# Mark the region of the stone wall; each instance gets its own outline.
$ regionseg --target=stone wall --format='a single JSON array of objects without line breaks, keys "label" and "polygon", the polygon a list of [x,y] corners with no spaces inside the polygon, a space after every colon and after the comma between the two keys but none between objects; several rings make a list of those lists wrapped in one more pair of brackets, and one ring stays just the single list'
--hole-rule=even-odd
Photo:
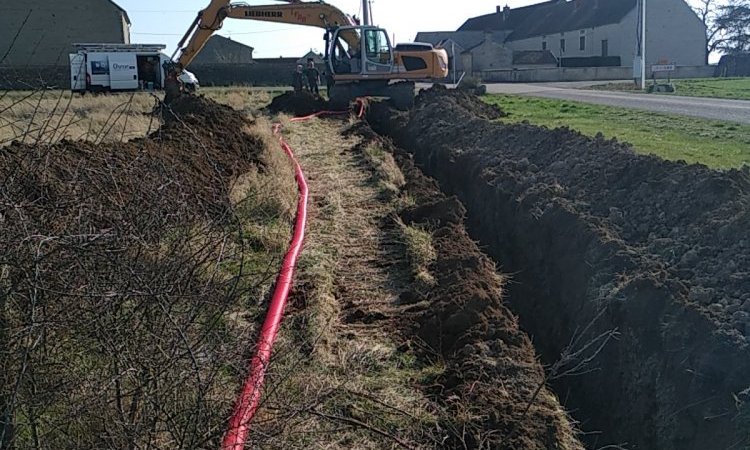
[{"label": "stone wall", "polygon": [[[481,77],[484,82],[523,82],[527,83],[540,82],[580,81],[615,80],[625,80],[633,78],[633,69],[629,67],[565,67],[561,68],[532,69],[510,70],[494,70],[481,72]],[[715,66],[678,66],[675,71],[671,73],[671,78],[703,78],[714,77],[716,70]],[[660,80],[666,75],[659,75]]]},{"label": "stone wall", "polygon": [[[292,73],[295,69],[296,64],[294,60],[290,62],[285,59],[278,62],[270,62],[247,64],[198,64],[189,66],[189,70],[197,76],[202,86],[287,86],[291,84]],[[70,71],[68,65],[40,65],[20,68],[8,66],[0,66],[0,90],[21,90],[45,88],[70,89]]]},{"label": "stone wall", "polygon": [[200,82],[201,86],[231,86],[235,85],[252,86],[284,86],[291,85],[291,78],[296,66],[296,62],[282,60],[274,63],[267,62],[248,64],[198,64],[189,66],[189,70],[195,74]]}]

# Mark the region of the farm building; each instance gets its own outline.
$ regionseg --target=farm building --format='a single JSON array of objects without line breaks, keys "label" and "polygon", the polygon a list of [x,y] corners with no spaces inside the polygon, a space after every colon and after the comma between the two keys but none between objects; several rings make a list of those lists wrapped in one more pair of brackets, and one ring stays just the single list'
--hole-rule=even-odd
[{"label": "farm building", "polygon": [[[417,34],[416,41],[443,45],[451,53],[451,48],[445,42],[457,43],[456,60],[469,72],[533,67],[536,62],[548,67],[551,55],[560,67],[599,67],[608,66],[631,67],[637,54],[638,43],[637,39],[640,21],[640,2],[636,0],[551,0],[520,8],[496,7],[496,12],[468,19],[456,32],[425,32]],[[647,64],[674,63],[679,66],[703,66],[705,62],[705,26],[684,0],[652,0],[647,3],[647,31],[646,48]],[[541,51],[530,58],[528,53],[514,56],[515,52]]]},{"label": "farm building", "polygon": [[130,21],[126,11],[111,0],[27,0],[23,2],[11,1],[0,2],[0,65],[10,68],[21,68],[31,66],[68,66],[68,53],[73,52],[73,44],[83,42],[110,43],[130,43]]},{"label": "farm building", "polygon": [[312,59],[316,66],[324,65],[324,60],[322,54],[318,53],[311,49],[309,52],[297,60],[297,64],[307,65],[308,59]]},{"label": "farm building", "polygon": [[248,64],[253,62],[253,54],[254,48],[232,40],[232,39],[218,35],[213,35],[193,61],[193,64],[199,65],[206,64]]},{"label": "farm building", "polygon": [[717,71],[717,75],[724,77],[746,77],[750,76],[750,53],[736,53],[738,54],[723,55],[718,64]]}]

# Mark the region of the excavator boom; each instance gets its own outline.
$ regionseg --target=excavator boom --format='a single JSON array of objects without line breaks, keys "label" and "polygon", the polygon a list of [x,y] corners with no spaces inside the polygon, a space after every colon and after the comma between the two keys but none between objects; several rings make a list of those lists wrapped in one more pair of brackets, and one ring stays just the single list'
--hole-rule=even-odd
[{"label": "excavator boom", "polygon": [[[353,19],[332,5],[322,2],[310,2],[290,1],[285,4],[273,5],[261,5],[255,6],[239,3],[232,4],[227,0],[213,0],[209,6],[198,14],[196,20],[183,38],[179,45],[179,57],[176,61],[181,68],[186,68],[199,53],[213,33],[220,29],[225,18],[243,19],[311,26],[330,30],[342,26],[352,26],[356,25]],[[351,48],[357,48],[359,44],[359,35],[353,30],[342,36]],[[187,41],[187,47],[182,47]]]}]

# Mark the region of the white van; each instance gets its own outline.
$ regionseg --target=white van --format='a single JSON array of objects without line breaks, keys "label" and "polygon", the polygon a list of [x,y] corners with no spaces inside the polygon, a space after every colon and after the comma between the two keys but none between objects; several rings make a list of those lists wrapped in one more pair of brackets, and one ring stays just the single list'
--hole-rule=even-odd
[{"label": "white van", "polygon": [[71,90],[75,92],[92,92],[138,90],[153,90],[162,88],[165,78],[163,63],[170,60],[162,51],[167,46],[158,44],[74,44],[76,52],[69,55],[71,75]]}]

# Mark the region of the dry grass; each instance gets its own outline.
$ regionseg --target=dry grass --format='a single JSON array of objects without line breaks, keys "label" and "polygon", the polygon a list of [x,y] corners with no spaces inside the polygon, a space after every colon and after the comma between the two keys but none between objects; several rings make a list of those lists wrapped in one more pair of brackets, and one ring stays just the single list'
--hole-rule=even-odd
[{"label": "dry grass", "polygon": [[[259,448],[381,449],[386,448],[438,448],[437,411],[416,386],[443,369],[439,364],[427,364],[399,347],[392,321],[399,317],[394,300],[409,281],[398,261],[405,261],[403,247],[396,242],[398,230],[381,228],[384,219],[394,212],[398,201],[382,198],[381,179],[363,152],[354,150],[360,140],[340,136],[342,123],[328,120],[314,120],[309,122],[286,125],[285,135],[297,154],[310,182],[310,217],[305,248],[301,256],[293,304],[282,331],[276,359],[273,363],[263,412],[257,421],[252,446]],[[372,322],[352,318],[352,313],[381,314],[384,318]],[[394,267],[384,269],[381,261],[394,261]]]},{"label": "dry grass", "polygon": [[405,183],[405,179],[403,174],[397,165],[391,153],[387,152],[377,142],[371,142],[366,144],[362,150],[366,161],[370,164],[375,176],[379,183],[382,193],[388,198],[392,198],[399,194]]},{"label": "dry grass", "polygon": [[155,98],[150,94],[140,92],[134,93],[83,96],[65,91],[14,91],[0,93],[0,147],[14,140],[29,143],[53,143],[63,139],[103,142],[116,142],[144,136],[150,131],[155,130],[161,124],[150,113],[155,103]]},{"label": "dry grass", "polygon": [[[0,92],[0,147],[15,140],[32,144],[36,143],[45,144],[57,142],[63,139],[102,142],[119,142],[145,136],[160,125],[159,120],[150,113],[158,100],[163,98],[161,91],[154,94],[143,92],[82,95],[60,90],[41,91],[10,91]],[[238,88],[203,88],[200,94],[253,116],[257,115],[257,110],[270,102],[274,93]]]},{"label": "dry grass", "polygon": [[[397,225],[402,234],[406,252],[412,274],[419,288],[432,286],[436,283],[429,270],[429,266],[436,260],[437,254],[432,244],[432,236],[429,231],[419,227],[406,225],[398,218]],[[370,167],[385,199],[394,199],[402,193],[402,188],[406,183],[405,178],[390,152],[385,150],[378,142],[369,142],[365,145],[361,146],[363,155]],[[414,199],[400,196],[399,201],[402,206],[413,203]]]},{"label": "dry grass", "polygon": [[281,151],[278,138],[273,135],[272,124],[265,118],[258,118],[248,130],[250,134],[260,137],[263,141],[265,150],[260,156],[260,162],[261,166],[241,176],[235,183],[230,194],[231,199],[236,206],[242,197],[237,195],[237,192],[252,191],[256,195],[244,198],[242,207],[249,207],[257,214],[269,214],[280,215],[287,220],[291,220],[296,211],[297,186],[294,177],[294,171],[285,153]]},{"label": "dry grass", "polygon": [[397,222],[402,233],[411,270],[416,282],[423,285],[430,286],[434,286],[436,282],[429,268],[431,264],[435,262],[437,258],[437,254],[432,241],[432,235],[429,231],[418,226],[410,226],[405,224],[399,219]]},{"label": "dry grass", "polygon": [[275,92],[252,90],[247,88],[235,87],[230,88],[216,87],[209,87],[200,89],[200,94],[212,99],[220,103],[225,104],[237,110],[256,115],[258,110],[269,103],[276,94]]}]

